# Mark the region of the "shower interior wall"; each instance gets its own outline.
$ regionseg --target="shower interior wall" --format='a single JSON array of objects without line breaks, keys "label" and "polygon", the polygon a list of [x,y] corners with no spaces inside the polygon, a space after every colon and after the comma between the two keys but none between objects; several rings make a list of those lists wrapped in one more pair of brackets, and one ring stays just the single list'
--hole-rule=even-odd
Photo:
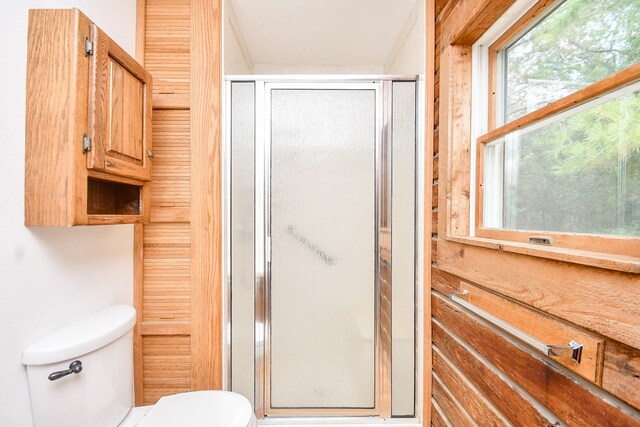
[{"label": "shower interior wall", "polygon": [[416,1],[406,21],[397,36],[392,48],[384,62],[364,65],[360,64],[303,65],[296,62],[294,57],[286,64],[254,64],[230,0],[224,0],[224,74],[231,75],[316,74],[329,74],[420,75],[424,74],[425,65],[425,0]]}]

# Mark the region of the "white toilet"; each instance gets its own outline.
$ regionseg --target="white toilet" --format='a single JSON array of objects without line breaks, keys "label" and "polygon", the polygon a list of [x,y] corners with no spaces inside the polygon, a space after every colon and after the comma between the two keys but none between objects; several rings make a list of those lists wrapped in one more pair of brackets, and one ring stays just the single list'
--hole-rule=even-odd
[{"label": "white toilet", "polygon": [[95,313],[67,327],[55,332],[26,349],[23,354],[23,364],[27,366],[29,388],[33,418],[35,427],[53,426],[80,427],[93,426],[118,427],[256,427],[257,423],[249,401],[237,393],[222,391],[202,391],[177,394],[161,398],[155,405],[133,408],[133,350],[132,329],[135,323],[136,312],[131,306],[115,305]]}]

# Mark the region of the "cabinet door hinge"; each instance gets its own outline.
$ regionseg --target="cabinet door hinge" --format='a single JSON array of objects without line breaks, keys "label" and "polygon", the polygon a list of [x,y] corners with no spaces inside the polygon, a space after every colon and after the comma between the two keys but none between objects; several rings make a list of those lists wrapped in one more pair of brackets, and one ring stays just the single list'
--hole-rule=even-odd
[{"label": "cabinet door hinge", "polygon": [[92,41],[91,42],[87,36],[85,36],[84,41],[84,46],[85,56],[88,56],[93,54],[94,48],[94,44]]},{"label": "cabinet door hinge", "polygon": [[82,149],[83,153],[85,153],[92,150],[92,138],[83,133],[82,140]]}]

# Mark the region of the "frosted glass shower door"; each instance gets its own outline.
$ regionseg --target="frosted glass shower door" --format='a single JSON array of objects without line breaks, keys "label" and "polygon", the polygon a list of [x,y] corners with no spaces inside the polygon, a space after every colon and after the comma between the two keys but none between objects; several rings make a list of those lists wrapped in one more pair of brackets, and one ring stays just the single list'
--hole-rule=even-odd
[{"label": "frosted glass shower door", "polygon": [[319,408],[368,409],[370,413],[376,406],[376,285],[376,91],[374,85],[344,86],[334,84],[329,88],[271,88],[267,100],[270,110],[270,145],[267,149],[268,210],[267,233],[270,237],[270,264],[267,288],[268,331],[267,368],[267,411],[291,408]]}]

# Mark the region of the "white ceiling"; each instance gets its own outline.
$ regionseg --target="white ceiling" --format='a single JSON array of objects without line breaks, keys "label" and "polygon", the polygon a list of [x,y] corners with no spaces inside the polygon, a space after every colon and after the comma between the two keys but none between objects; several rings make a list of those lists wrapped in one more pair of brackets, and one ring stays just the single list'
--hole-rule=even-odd
[{"label": "white ceiling", "polygon": [[416,0],[231,0],[238,24],[250,55],[254,64],[285,65],[357,65],[384,64],[392,50]]}]

